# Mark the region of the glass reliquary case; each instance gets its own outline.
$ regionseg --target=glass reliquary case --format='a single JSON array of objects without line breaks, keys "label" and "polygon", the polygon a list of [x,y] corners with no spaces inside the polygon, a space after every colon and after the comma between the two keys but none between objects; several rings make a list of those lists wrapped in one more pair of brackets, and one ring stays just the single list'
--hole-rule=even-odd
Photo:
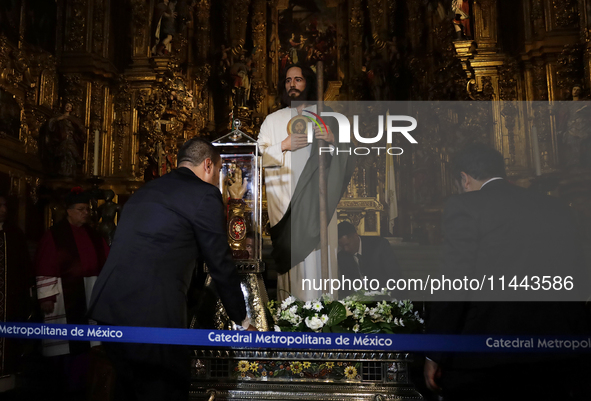
[{"label": "glass reliquary case", "polygon": [[213,142],[220,152],[222,160],[219,187],[222,193],[227,213],[227,235],[234,259],[240,270],[259,271],[260,262],[262,258],[262,207],[261,184],[261,164],[258,149],[258,143],[237,128],[228,134]]}]

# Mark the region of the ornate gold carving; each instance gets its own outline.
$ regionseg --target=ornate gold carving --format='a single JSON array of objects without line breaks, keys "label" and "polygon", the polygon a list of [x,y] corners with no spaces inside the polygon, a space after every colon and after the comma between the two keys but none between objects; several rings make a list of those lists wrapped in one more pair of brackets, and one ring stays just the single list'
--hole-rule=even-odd
[{"label": "ornate gold carving", "polygon": [[255,108],[258,109],[261,105],[266,95],[265,82],[262,80],[257,80],[253,82],[251,92],[251,97],[254,101],[255,103]]},{"label": "ornate gold carving", "polygon": [[531,16],[530,16],[533,28],[534,35],[539,35],[545,30],[544,25],[544,13],[543,4],[542,0],[532,0],[531,7]]},{"label": "ornate gold carving", "polygon": [[47,115],[38,108],[34,108],[27,107],[25,110],[25,117],[27,124],[27,137],[25,143],[25,149],[26,153],[34,154],[38,154],[38,146],[39,130],[42,125],[47,119]]},{"label": "ornate gold carving", "polygon": [[148,21],[148,8],[146,0],[130,0],[131,5],[132,9],[132,28],[136,33],[138,29],[141,30],[147,25]]},{"label": "ornate gold carving", "polygon": [[38,192],[40,185],[41,181],[39,177],[27,176],[26,175],[25,180],[29,188],[29,196],[33,204],[38,204],[37,203],[39,199]]},{"label": "ornate gold carving", "polygon": [[87,0],[73,0],[69,3],[70,15],[66,20],[66,29],[65,50],[70,51],[83,51],[86,37],[85,33],[86,29],[86,14]]},{"label": "ornate gold carving", "polygon": [[248,18],[248,14],[249,0],[231,0],[231,10],[232,20],[231,34],[232,44],[231,53],[235,56],[242,54],[246,40],[246,29]]},{"label": "ornate gold carving", "polygon": [[0,34],[0,73],[3,73],[3,70],[7,67],[9,60],[8,56],[9,52],[9,48],[8,41],[7,37],[3,34]]},{"label": "ornate gold carving", "polygon": [[[167,100],[164,93],[157,92],[151,93],[148,89],[140,91],[135,107],[138,111],[141,121],[138,134],[139,136],[139,149],[138,153],[139,161],[139,170],[135,175],[140,179],[144,177],[144,173],[150,162],[157,163],[157,143],[163,143],[165,138],[159,123],[160,118],[166,108]],[[159,168],[156,163],[155,169]],[[150,156],[153,160],[149,160]]]},{"label": "ornate gold carving", "polygon": [[548,100],[548,84],[546,74],[546,68],[543,62],[539,61],[534,64],[532,70],[533,80],[533,84],[536,94],[535,100]]},{"label": "ornate gold carving", "polygon": [[210,31],[210,16],[211,0],[201,0],[196,4],[195,9],[195,38],[197,46],[197,60],[200,61],[206,59],[209,47]]},{"label": "ornate gold carving", "polygon": [[498,0],[478,0],[477,2],[484,8],[488,9],[496,5],[497,1]]},{"label": "ornate gold carving", "polygon": [[105,101],[104,92],[104,84],[96,81],[93,81],[91,88],[91,107],[90,122],[92,130],[101,129],[103,119],[104,99]]},{"label": "ornate gold carving", "polygon": [[30,71],[30,62],[29,58],[26,53],[19,48],[16,48],[12,53],[13,66],[18,77],[17,79],[18,83],[23,82],[26,86],[31,87],[32,79]]},{"label": "ornate gold carving", "polygon": [[138,133],[139,145],[138,157],[140,162],[136,174],[136,178],[149,180],[166,173],[169,168],[173,168],[176,164],[175,160],[179,142],[183,142],[186,136],[194,136],[196,132],[194,122],[196,118],[194,100],[183,77],[179,72],[172,69],[172,63],[161,77],[163,82],[150,90],[146,89],[139,92],[135,107],[139,115],[139,129]]},{"label": "ornate gold carving", "polygon": [[363,12],[361,6],[356,6],[351,8],[351,13],[350,24],[351,28],[358,29],[363,27]]},{"label": "ornate gold carving", "polygon": [[474,58],[476,51],[475,41],[467,40],[469,41],[451,41],[454,47],[456,52],[456,56],[460,61],[467,78],[470,79],[473,77],[473,71],[470,65],[470,61]]},{"label": "ornate gold carving", "polygon": [[421,42],[422,34],[422,29],[421,24],[425,19],[422,10],[422,5],[420,1],[415,0],[407,2],[409,25],[408,23],[409,33],[409,38],[411,45],[413,49],[418,49]]},{"label": "ornate gold carving", "polygon": [[500,100],[507,100],[505,101],[517,100],[517,77],[519,73],[519,68],[516,60],[512,59],[499,68],[499,94]]},{"label": "ornate gold carving", "polygon": [[65,74],[64,77],[63,94],[62,105],[64,105],[68,102],[72,103],[77,112],[76,114],[82,117],[84,116],[85,105],[84,96],[84,83],[83,85],[81,74]]},{"label": "ornate gold carving", "polygon": [[504,117],[504,123],[507,134],[508,148],[508,168],[514,165],[516,161],[516,141],[515,136],[516,124],[517,120],[516,117],[518,111],[514,101],[507,102],[503,102],[503,106],[500,114]]},{"label": "ornate gold carving", "polygon": [[9,195],[17,197],[22,200],[23,194],[22,188],[24,175],[19,171],[14,172],[10,169],[8,173],[10,181]]},{"label": "ornate gold carving", "polygon": [[194,117],[195,131],[199,132],[205,128],[208,121],[209,103],[210,100],[207,89],[207,83],[209,80],[211,73],[211,67],[208,63],[196,68],[194,81],[195,85],[194,104],[195,107],[194,112]]},{"label": "ornate gold carving", "polygon": [[342,85],[342,81],[329,81],[328,83],[328,87],[325,93],[324,94],[324,101],[338,101],[339,97],[340,89]]},{"label": "ornate gold carving", "polygon": [[33,84],[33,80],[31,75],[30,66],[31,62],[28,56],[22,49],[12,47],[5,36],[0,33],[0,86],[16,88],[20,86],[25,90],[30,90]]},{"label": "ornate gold carving", "polygon": [[557,59],[557,77],[556,84],[560,91],[558,98],[563,100],[569,98],[571,93],[572,87],[576,84],[580,85],[583,83],[584,71],[584,65],[583,46],[578,44],[573,45],[566,45],[558,56]]},{"label": "ornate gold carving", "polygon": [[267,55],[267,41],[266,34],[267,30],[266,19],[266,5],[264,0],[254,0],[253,7],[253,13],[251,25],[252,27],[253,51],[251,57],[254,62],[254,64],[257,68],[253,71],[253,77],[256,79],[266,77],[267,61],[266,57]]},{"label": "ornate gold carving", "polygon": [[552,3],[554,9],[556,24],[559,27],[564,28],[573,27],[578,25],[579,19],[577,0],[553,0]]},{"label": "ornate gold carving", "polygon": [[131,26],[132,36],[134,43],[134,55],[145,55],[146,48],[150,47],[151,45],[147,39],[149,29],[145,28],[149,25],[148,19],[149,14],[148,3],[144,0],[130,0],[132,21]]},{"label": "ornate gold carving", "polygon": [[363,43],[363,26],[364,20],[362,4],[361,0],[352,0],[350,3],[350,26],[348,42],[349,64],[350,95],[354,101],[362,98],[362,90],[361,90],[363,78],[361,74],[363,54],[362,41]]},{"label": "ornate gold carving", "polygon": [[371,26],[372,32],[372,37],[374,40],[374,45],[375,49],[379,50],[383,49],[386,43],[389,39],[386,34],[386,30],[387,24],[385,20],[385,15],[384,11],[386,7],[384,0],[369,0],[368,3],[370,18],[369,22]]},{"label": "ornate gold carving", "polygon": [[468,88],[467,86],[468,93],[471,99],[476,100],[493,100],[494,96],[494,88],[491,76],[482,76],[480,83],[480,89],[475,89],[476,83],[476,79],[471,79],[468,83]]},{"label": "ornate gold carving", "polygon": [[95,54],[102,55],[103,51],[105,35],[104,34],[105,5],[104,2],[99,0],[94,3],[93,25],[92,30],[92,47]]},{"label": "ornate gold carving", "polygon": [[55,92],[57,79],[57,75],[55,71],[50,70],[46,69],[42,71],[40,77],[39,100],[39,104],[48,108],[52,108],[55,102]]},{"label": "ornate gold carving", "polygon": [[[101,144],[96,142],[97,136],[102,130],[104,102],[105,98],[104,89],[105,85],[103,83],[94,81],[91,86],[90,113],[90,126],[92,133],[89,137],[88,143],[88,159],[92,159],[92,167],[96,163],[100,162],[100,155],[98,161],[94,160],[95,148]],[[93,151],[91,152],[91,142]],[[90,170],[90,161],[88,164]]]},{"label": "ornate gold carving", "polygon": [[198,16],[198,21],[201,21],[203,17],[204,18],[209,17],[209,14],[211,6],[211,0],[199,0],[196,5],[195,7],[197,18]]}]

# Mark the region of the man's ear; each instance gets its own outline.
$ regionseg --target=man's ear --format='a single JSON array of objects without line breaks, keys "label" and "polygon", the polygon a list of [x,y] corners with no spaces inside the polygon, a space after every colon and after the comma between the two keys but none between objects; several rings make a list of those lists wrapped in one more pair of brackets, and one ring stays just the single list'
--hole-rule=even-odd
[{"label": "man's ear", "polygon": [[470,188],[470,186],[472,182],[472,177],[464,172],[461,172],[461,180],[460,185],[463,191],[463,192],[467,192]]},{"label": "man's ear", "polygon": [[206,158],[204,161],[203,168],[204,166],[204,171],[209,174],[211,172],[214,165],[211,159],[210,158]]}]

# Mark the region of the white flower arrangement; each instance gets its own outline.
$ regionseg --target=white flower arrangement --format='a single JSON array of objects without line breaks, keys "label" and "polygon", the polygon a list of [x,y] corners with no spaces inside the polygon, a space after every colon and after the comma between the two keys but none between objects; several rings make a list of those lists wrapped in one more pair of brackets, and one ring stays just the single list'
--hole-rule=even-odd
[{"label": "white flower arrangement", "polygon": [[412,302],[408,300],[377,300],[376,297],[390,296],[385,292],[370,292],[372,293],[355,294],[338,301],[334,301],[326,294],[316,300],[303,302],[291,296],[284,300],[278,308],[276,301],[269,301],[268,308],[275,321],[274,331],[311,332],[326,332],[397,333],[419,332],[424,322],[417,311],[414,311]]}]

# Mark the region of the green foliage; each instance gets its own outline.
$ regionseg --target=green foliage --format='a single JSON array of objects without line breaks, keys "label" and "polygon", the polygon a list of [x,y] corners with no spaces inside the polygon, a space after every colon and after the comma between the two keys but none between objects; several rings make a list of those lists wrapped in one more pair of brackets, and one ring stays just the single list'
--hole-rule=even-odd
[{"label": "green foliage", "polygon": [[268,309],[274,320],[276,331],[300,332],[349,333],[353,332],[393,334],[398,333],[415,333],[421,330],[424,321],[414,309],[411,301],[383,300],[387,293],[352,294],[343,300],[333,301],[326,295],[313,301],[303,302],[291,296],[279,304],[272,300],[268,305]]}]

